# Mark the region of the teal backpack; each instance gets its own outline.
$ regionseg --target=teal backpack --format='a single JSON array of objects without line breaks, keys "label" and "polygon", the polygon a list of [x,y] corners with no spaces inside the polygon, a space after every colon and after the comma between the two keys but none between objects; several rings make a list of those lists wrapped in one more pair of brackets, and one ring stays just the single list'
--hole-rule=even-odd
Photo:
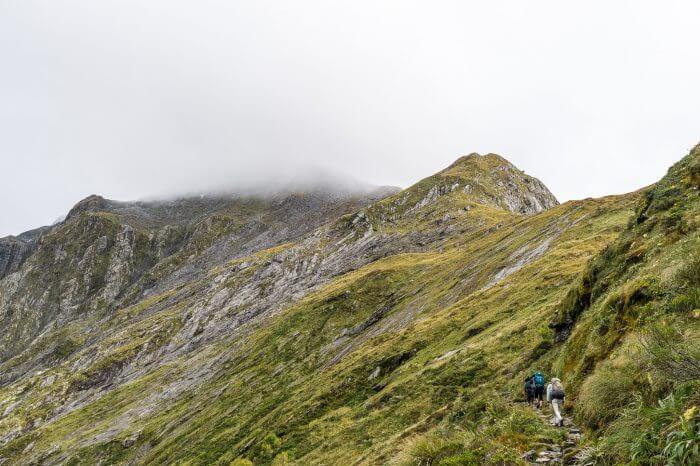
[{"label": "teal backpack", "polygon": [[539,372],[536,372],[534,376],[534,380],[536,388],[537,387],[544,387],[545,383],[545,378],[543,374]]}]

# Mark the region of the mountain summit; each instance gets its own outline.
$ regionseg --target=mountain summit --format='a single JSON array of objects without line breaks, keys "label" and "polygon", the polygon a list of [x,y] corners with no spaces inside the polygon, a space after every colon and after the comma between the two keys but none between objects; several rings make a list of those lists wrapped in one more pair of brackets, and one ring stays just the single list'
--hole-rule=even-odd
[{"label": "mountain summit", "polygon": [[[521,464],[545,447],[572,461],[622,463],[640,459],[635,438],[645,438],[643,454],[669,464],[667,443],[693,434],[699,390],[692,365],[667,366],[639,343],[656,323],[673,322],[673,330],[660,334],[678,357],[698,335],[700,248],[698,237],[700,148],[695,148],[656,185],[642,192],[559,204],[546,187],[499,156],[471,154],[402,191],[333,195],[326,192],[289,192],[276,196],[208,196],[165,201],[117,202],[94,195],[77,204],[62,223],[0,241],[0,464],[41,464],[276,464]],[[567,389],[567,408],[586,430],[586,449],[565,442],[561,433],[520,402],[523,380],[536,369],[561,378]]]},{"label": "mountain summit", "polygon": [[545,185],[539,180],[526,174],[504,158],[496,154],[481,155],[473,153],[458,159],[437,175],[447,178],[452,177],[467,180],[464,190],[484,202],[493,204],[504,208],[512,212],[528,214],[537,213],[560,204]]}]

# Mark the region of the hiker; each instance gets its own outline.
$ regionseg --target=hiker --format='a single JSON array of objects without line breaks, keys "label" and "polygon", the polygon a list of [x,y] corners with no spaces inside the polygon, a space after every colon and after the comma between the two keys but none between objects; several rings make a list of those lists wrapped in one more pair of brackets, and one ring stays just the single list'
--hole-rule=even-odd
[{"label": "hiker", "polygon": [[530,376],[525,379],[524,389],[528,405],[532,405],[535,400],[535,393],[536,387],[534,377]]},{"label": "hiker", "polygon": [[546,389],[547,401],[551,403],[555,418],[555,426],[563,426],[564,424],[563,418],[561,414],[565,396],[565,390],[559,378],[552,378]]},{"label": "hiker", "polygon": [[541,372],[537,371],[532,377],[535,385],[535,391],[534,393],[536,402],[535,404],[538,409],[541,408],[542,402],[544,397],[545,389],[545,377]]}]

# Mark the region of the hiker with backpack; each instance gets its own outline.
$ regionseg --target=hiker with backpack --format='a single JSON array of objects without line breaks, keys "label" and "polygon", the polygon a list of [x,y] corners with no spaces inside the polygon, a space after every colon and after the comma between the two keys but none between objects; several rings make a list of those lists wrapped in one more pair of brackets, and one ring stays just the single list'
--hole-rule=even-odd
[{"label": "hiker with backpack", "polygon": [[542,402],[544,397],[545,389],[545,376],[540,372],[538,371],[533,374],[532,378],[534,382],[535,387],[534,394],[536,402],[535,405],[538,409],[541,408]]},{"label": "hiker with backpack", "polygon": [[532,405],[535,400],[535,395],[536,387],[534,379],[534,376],[530,376],[525,379],[524,389],[526,398],[528,405]]},{"label": "hiker with backpack", "polygon": [[565,395],[564,388],[559,378],[552,378],[546,389],[547,401],[551,403],[555,418],[555,426],[564,426],[564,421],[561,412],[562,412]]}]

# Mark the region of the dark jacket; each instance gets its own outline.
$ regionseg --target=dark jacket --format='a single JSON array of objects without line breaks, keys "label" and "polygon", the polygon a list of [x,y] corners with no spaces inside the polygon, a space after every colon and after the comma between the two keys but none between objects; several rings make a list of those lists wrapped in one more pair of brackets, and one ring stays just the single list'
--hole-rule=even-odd
[{"label": "dark jacket", "polygon": [[530,377],[525,380],[525,386],[524,384],[525,391],[531,393],[535,394],[534,393],[536,389],[536,385],[533,377]]}]

